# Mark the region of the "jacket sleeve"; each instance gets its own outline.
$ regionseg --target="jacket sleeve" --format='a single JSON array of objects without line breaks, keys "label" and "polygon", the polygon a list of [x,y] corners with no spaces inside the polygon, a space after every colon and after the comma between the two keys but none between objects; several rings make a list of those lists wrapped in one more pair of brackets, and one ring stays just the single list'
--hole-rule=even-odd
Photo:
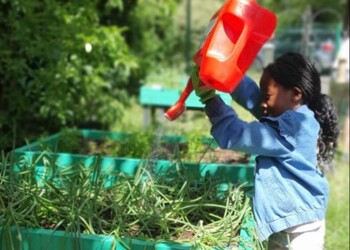
[{"label": "jacket sleeve", "polygon": [[262,113],[260,105],[261,101],[261,99],[260,90],[258,86],[250,77],[246,76],[244,76],[244,77],[239,84],[231,94],[230,94],[233,100],[250,112],[254,117],[258,119],[261,117]]},{"label": "jacket sleeve", "polygon": [[248,123],[240,119],[239,118],[233,108],[227,105],[218,96],[206,102],[205,111],[212,125],[211,132],[212,135],[220,147],[226,149],[231,149],[248,153],[253,154],[269,156],[281,156],[289,154],[295,147],[290,142],[286,140],[284,136],[280,134],[278,122],[269,120],[265,122],[260,122],[256,121]]}]

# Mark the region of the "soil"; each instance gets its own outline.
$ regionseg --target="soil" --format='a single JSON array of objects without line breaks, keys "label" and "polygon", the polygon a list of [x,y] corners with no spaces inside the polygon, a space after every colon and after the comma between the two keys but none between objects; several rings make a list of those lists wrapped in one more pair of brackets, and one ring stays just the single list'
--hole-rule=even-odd
[{"label": "soil", "polygon": [[203,162],[213,162],[213,160],[218,163],[228,164],[237,163],[247,163],[251,160],[249,155],[238,152],[231,150],[226,150],[218,148],[209,151],[202,161]]}]

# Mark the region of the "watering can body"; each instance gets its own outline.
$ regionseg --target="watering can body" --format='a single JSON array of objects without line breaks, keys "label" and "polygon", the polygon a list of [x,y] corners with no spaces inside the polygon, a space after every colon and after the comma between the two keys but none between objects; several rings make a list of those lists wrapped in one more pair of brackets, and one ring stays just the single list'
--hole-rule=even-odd
[{"label": "watering can body", "polygon": [[[277,23],[275,14],[260,6],[253,0],[229,0],[213,15],[198,49],[193,58],[194,63],[199,67],[199,78],[204,87],[209,87],[223,92],[230,93],[235,89],[254,60],[257,54],[265,42],[269,40],[273,33]],[[193,89],[190,78],[187,85],[178,102],[165,113],[165,117],[170,120],[176,119],[185,109],[185,101]]]}]

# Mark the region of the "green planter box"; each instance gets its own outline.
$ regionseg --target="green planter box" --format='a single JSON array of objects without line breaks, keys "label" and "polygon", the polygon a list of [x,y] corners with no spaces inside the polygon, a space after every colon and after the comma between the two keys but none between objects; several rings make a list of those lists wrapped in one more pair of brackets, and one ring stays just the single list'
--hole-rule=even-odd
[{"label": "green planter box", "polygon": [[[169,242],[158,242],[135,239],[117,239],[113,236],[80,234],[78,235],[62,231],[57,231],[46,229],[20,229],[21,241],[18,237],[18,232],[16,228],[12,228],[9,232],[1,229],[0,224],[0,245],[2,249],[6,249],[6,236],[11,235],[15,246],[20,246],[22,250],[47,249],[53,250],[66,249],[102,250],[109,249],[159,249],[163,250],[170,249],[187,250],[191,249],[191,244],[184,244]],[[94,155],[73,154],[58,152],[43,152],[42,144],[49,145],[52,149],[56,148],[63,133],[59,133],[50,136],[44,139],[16,149],[11,153],[18,165],[12,170],[20,172],[21,166],[20,162],[24,160],[35,163],[35,172],[37,183],[50,177],[50,173],[46,169],[44,160],[56,164],[59,168],[64,168],[76,163],[80,163],[87,167],[95,164],[108,175],[108,173],[113,171],[122,172],[129,176],[133,177],[144,160],[136,158],[110,157]],[[194,174],[200,177],[209,176],[222,180],[222,186],[225,190],[225,184],[230,183],[248,183],[248,187],[253,185],[254,165],[254,156],[249,163],[222,164],[214,163],[199,163],[183,162],[183,166],[189,174]],[[240,241],[237,249],[253,249],[251,246],[253,239],[249,232],[254,226],[254,222],[250,214],[247,218],[243,218],[244,222],[241,227],[239,233],[239,237]],[[93,140],[110,139],[117,140],[128,140],[128,134],[115,132],[110,132],[95,130],[80,130],[83,137]],[[176,163],[168,160],[158,159],[153,162],[154,171],[158,173],[165,173],[170,169],[176,169]],[[186,142],[186,138],[179,136],[163,136],[162,139],[169,143],[179,143]],[[106,180],[106,186],[113,185],[117,180],[112,177]],[[206,143],[212,139],[203,137],[203,142]]]},{"label": "green planter box", "polygon": [[[1,249],[11,249],[8,240],[11,234],[13,249],[30,250],[112,250],[176,250],[191,250],[192,245],[186,243],[158,242],[127,238],[121,239],[117,239],[113,236],[81,234],[77,235],[76,234],[62,231],[57,231],[46,229],[31,229],[21,228],[20,231],[21,239],[19,239],[17,229],[13,227],[8,231],[3,230],[0,226],[0,245]],[[240,231],[240,241],[237,247],[238,250],[254,250],[251,246],[251,239],[248,233],[249,227],[253,227],[254,223],[251,217],[247,218]],[[213,248],[214,250],[219,248]]]},{"label": "green planter box", "polygon": [[[62,133],[58,133],[44,139],[16,149],[13,151],[13,155],[17,161],[25,156],[26,161],[36,162],[38,180],[42,179],[44,175],[48,174],[45,170],[43,159],[45,159],[60,167],[67,167],[77,163],[82,163],[86,166],[90,166],[96,164],[100,166],[101,171],[107,173],[110,171],[120,171],[131,176],[135,174],[140,165],[146,159],[118,157],[76,154],[56,152],[44,152],[41,145],[44,144],[53,149],[57,148]],[[182,165],[190,172],[195,172],[201,176],[208,176],[219,178],[224,182],[237,183],[246,183],[249,185],[253,185],[255,160],[252,156],[249,163],[220,164],[216,163],[200,163],[186,162]],[[95,130],[79,130],[84,137],[93,140],[109,139],[118,140],[127,140],[128,134],[124,133]],[[154,168],[154,172],[165,172],[176,167],[176,163],[172,161],[160,159],[148,159]],[[161,138],[168,143],[179,143],[187,141],[185,137],[177,136],[168,136],[166,135]],[[203,138],[203,143],[207,143],[211,138]],[[109,183],[112,184],[114,180],[112,178]],[[44,155],[48,157],[42,157]]]},{"label": "green planter box", "polygon": [[11,249],[9,243],[6,239],[9,239],[9,233],[11,236],[13,241],[13,245],[14,249],[31,250],[43,249],[58,250],[71,250],[75,249],[88,250],[108,250],[115,249],[116,244],[116,240],[111,236],[82,234],[78,235],[62,231],[58,231],[43,229],[28,229],[22,228],[20,231],[21,239],[18,238],[18,233],[15,227],[12,227],[9,232],[0,229],[0,245],[1,249]]}]

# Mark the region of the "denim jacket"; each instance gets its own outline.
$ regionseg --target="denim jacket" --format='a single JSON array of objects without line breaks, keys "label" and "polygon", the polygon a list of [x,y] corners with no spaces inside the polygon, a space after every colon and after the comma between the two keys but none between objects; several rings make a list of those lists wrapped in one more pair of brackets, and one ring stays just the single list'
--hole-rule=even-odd
[{"label": "denim jacket", "polygon": [[288,110],[278,117],[261,117],[260,104],[260,92],[258,87],[250,78],[245,77],[231,95],[233,99],[252,113],[260,120],[248,123],[239,118],[233,108],[227,105],[217,96],[206,103],[205,111],[212,124],[211,133],[221,148],[237,150],[257,155],[256,160],[253,203],[254,213],[259,239],[262,241],[266,239],[273,233],[279,232],[291,227],[324,219],[328,200],[328,184],[325,177],[317,167],[317,141],[320,127],[314,116],[313,112],[304,104],[296,110]]}]

